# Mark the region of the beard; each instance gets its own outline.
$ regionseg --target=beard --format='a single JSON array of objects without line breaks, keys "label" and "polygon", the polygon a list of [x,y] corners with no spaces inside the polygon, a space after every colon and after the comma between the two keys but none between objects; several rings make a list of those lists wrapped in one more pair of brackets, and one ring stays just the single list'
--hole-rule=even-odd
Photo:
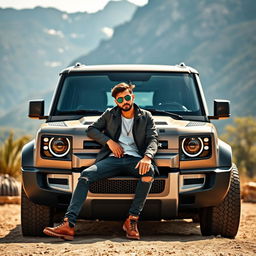
[{"label": "beard", "polygon": [[[126,103],[123,107],[120,107],[122,111],[126,111],[125,112],[130,110],[131,109],[133,105],[131,104]],[[125,106],[128,106],[126,109]]]}]

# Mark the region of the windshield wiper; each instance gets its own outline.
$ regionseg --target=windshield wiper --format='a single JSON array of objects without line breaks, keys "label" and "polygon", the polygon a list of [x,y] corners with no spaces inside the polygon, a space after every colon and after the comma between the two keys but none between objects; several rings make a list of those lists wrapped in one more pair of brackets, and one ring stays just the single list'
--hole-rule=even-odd
[{"label": "windshield wiper", "polygon": [[78,114],[76,115],[91,114],[102,114],[103,112],[104,111],[92,110],[74,110],[72,111],[59,111],[58,113],[61,115],[68,114],[66,115],[72,114],[70,115],[76,114],[74,115]]},{"label": "windshield wiper", "polygon": [[161,110],[150,108],[146,108],[146,110],[150,111],[152,113],[166,114],[167,115],[175,118],[176,119],[182,119],[184,118],[180,115],[173,113],[167,111]]}]

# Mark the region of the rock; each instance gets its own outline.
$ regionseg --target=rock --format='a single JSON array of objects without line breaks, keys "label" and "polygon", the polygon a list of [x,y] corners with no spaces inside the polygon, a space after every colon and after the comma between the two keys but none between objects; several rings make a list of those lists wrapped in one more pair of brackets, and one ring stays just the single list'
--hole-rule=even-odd
[{"label": "rock", "polygon": [[2,174],[4,175],[0,175],[0,196],[19,196],[19,189],[20,185],[19,184],[16,180],[16,179],[12,177],[7,174]]},{"label": "rock", "polygon": [[252,202],[256,203],[256,182],[249,182],[244,185],[243,184],[242,191],[242,198],[244,202]]},{"label": "rock", "polygon": [[20,196],[0,196],[0,205],[3,204],[19,204],[21,203],[21,199]]}]

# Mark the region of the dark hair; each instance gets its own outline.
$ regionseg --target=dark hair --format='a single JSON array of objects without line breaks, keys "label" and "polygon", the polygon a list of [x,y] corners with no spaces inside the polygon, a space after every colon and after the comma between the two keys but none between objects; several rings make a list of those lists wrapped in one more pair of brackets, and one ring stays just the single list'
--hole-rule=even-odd
[{"label": "dark hair", "polygon": [[131,94],[133,94],[133,90],[135,87],[136,86],[132,84],[128,84],[123,82],[121,83],[120,83],[116,85],[112,88],[111,93],[112,97],[116,98],[117,94],[118,94],[128,89]]}]

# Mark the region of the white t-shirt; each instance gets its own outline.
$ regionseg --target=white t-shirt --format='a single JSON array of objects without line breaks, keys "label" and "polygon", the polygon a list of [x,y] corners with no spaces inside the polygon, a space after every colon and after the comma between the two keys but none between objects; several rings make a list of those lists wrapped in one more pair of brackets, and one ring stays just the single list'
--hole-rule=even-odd
[{"label": "white t-shirt", "polygon": [[[137,157],[141,157],[141,156],[135,143],[132,131],[134,120],[134,118],[129,119],[122,116],[121,115],[122,121],[121,133],[119,139],[119,143],[122,147],[124,150],[124,154],[131,155]],[[113,152],[112,154],[111,152],[110,156],[114,156]]]}]

